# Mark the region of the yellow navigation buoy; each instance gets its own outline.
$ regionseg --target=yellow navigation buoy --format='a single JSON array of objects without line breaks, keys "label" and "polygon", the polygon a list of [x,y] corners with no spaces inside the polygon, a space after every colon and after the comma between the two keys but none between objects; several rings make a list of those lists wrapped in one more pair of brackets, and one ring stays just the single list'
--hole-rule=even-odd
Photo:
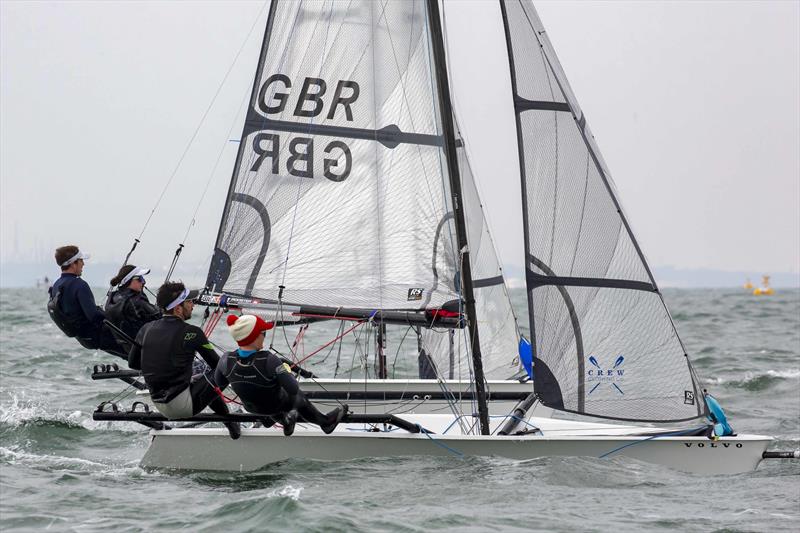
[{"label": "yellow navigation buoy", "polygon": [[769,286],[770,276],[766,275],[762,275],[762,287],[758,287],[753,290],[753,295],[773,295],[775,291],[772,287]]},{"label": "yellow navigation buoy", "polygon": [[753,289],[753,287],[754,287],[749,278],[747,278],[745,283],[743,287],[745,289]]}]

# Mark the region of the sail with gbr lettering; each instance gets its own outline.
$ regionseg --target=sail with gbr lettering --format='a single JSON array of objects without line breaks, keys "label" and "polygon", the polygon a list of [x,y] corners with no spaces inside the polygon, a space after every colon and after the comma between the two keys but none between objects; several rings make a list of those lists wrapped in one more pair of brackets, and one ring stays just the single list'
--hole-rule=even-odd
[{"label": "sail with gbr lettering", "polygon": [[[457,240],[428,17],[425,1],[389,2],[327,0],[272,3],[240,145],[206,285],[216,292],[304,305],[373,310],[425,310],[463,301],[462,253]],[[486,325],[484,358],[494,370],[489,377],[507,378],[516,373],[516,324],[470,171],[462,172],[472,249],[471,262],[476,268],[476,299]],[[451,358],[445,335],[438,331],[427,349],[435,361]],[[459,157],[463,158],[464,141],[458,140]]]}]

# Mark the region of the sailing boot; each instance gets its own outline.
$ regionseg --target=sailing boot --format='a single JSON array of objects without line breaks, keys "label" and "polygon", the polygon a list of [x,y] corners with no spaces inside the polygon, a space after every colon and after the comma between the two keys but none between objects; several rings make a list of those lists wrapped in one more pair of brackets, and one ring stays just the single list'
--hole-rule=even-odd
[{"label": "sailing boot", "polygon": [[328,434],[332,433],[344,417],[348,414],[349,410],[347,404],[345,404],[340,407],[335,409],[328,413],[327,417],[329,422],[320,426],[324,433]]},{"label": "sailing boot", "polygon": [[227,422],[223,425],[228,429],[231,439],[236,440],[240,438],[241,434],[241,428],[239,422]]},{"label": "sailing boot", "polygon": [[298,416],[298,414],[296,410],[293,409],[283,414],[283,432],[286,437],[290,436],[293,434]]}]

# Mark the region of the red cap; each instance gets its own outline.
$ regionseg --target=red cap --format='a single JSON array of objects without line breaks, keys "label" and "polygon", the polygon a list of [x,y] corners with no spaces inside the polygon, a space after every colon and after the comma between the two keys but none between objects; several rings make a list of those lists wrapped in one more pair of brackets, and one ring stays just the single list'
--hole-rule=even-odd
[{"label": "red cap", "polygon": [[246,346],[252,344],[262,332],[272,329],[274,326],[274,322],[267,322],[255,315],[243,315],[238,317],[235,315],[229,315],[226,320],[230,333],[239,346]]}]

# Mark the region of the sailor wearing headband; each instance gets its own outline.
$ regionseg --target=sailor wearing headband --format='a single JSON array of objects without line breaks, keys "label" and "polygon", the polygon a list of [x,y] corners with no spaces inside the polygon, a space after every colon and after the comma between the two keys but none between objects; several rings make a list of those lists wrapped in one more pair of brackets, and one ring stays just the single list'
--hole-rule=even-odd
[{"label": "sailor wearing headband", "polygon": [[[229,414],[227,407],[216,391],[217,386],[224,389],[228,382],[213,382],[213,372],[219,361],[219,357],[200,327],[185,322],[191,318],[198,291],[187,289],[181,282],[167,282],[159,288],[156,299],[157,305],[164,310],[163,318],[143,324],[128,357],[129,368],[140,369],[150,392],[150,397],[158,411],[169,419],[187,418],[199,413],[207,406],[219,414]],[[192,381],[194,355],[198,353],[210,368],[209,372],[200,375]],[[237,439],[240,435],[239,424],[235,422],[225,423],[232,439]]]},{"label": "sailor wearing headband", "polygon": [[[154,320],[161,318],[161,312],[156,306],[149,302],[148,297],[144,292],[145,282],[145,276],[150,273],[150,269],[133,265],[126,265],[121,268],[116,276],[110,280],[111,286],[115,288],[106,302],[105,311],[108,319],[125,333],[130,338],[135,338],[143,325]],[[120,340],[121,344],[125,342],[124,338]]]},{"label": "sailor wearing headband", "polygon": [[81,252],[77,246],[69,245],[58,248],[55,252],[55,260],[62,272],[60,277],[49,290],[50,298],[47,306],[50,317],[61,330],[69,337],[74,337],[83,346],[90,349],[100,349],[117,356],[125,358],[127,354],[125,347],[119,344],[108,327],[103,322],[106,317],[105,313],[96,305],[94,297],[89,286],[81,277],[85,260],[89,258],[88,254]]}]

